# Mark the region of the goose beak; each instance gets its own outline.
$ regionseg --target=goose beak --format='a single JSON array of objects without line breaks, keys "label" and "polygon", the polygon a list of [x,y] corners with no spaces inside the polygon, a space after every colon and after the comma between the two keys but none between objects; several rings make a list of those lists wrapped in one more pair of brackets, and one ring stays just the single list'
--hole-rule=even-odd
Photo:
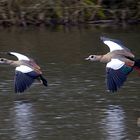
[{"label": "goose beak", "polygon": [[89,57],[88,57],[86,58],[85,59],[85,60],[89,60]]}]

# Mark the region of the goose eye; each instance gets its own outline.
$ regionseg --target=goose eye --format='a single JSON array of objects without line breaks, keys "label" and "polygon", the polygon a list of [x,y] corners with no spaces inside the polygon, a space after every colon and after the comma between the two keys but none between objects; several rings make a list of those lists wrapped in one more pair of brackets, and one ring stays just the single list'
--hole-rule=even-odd
[{"label": "goose eye", "polygon": [[91,57],[92,58],[94,58],[93,54]]},{"label": "goose eye", "polygon": [[4,61],[4,59],[0,59],[0,61]]}]

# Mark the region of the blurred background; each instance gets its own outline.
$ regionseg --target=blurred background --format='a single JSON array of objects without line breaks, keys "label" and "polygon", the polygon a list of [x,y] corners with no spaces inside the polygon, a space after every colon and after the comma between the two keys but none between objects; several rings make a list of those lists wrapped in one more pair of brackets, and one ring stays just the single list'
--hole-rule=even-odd
[{"label": "blurred background", "polygon": [[22,26],[33,25],[38,26],[42,25],[46,26],[65,25],[90,24],[107,24],[105,23],[112,24],[119,24],[125,26],[125,24],[138,24],[140,21],[140,1],[138,0],[85,0],[0,0],[0,24],[6,27],[8,26],[17,25]]}]

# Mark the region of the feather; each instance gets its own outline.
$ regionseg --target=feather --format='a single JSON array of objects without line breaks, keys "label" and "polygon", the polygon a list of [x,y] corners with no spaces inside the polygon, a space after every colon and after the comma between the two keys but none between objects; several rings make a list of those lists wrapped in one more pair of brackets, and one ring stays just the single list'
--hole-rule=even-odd
[{"label": "feather", "polygon": [[112,68],[112,69],[116,70],[121,68],[121,67],[126,63],[118,59],[111,59],[111,61],[107,63],[106,67]]},{"label": "feather", "polygon": [[105,37],[101,36],[103,37],[100,37],[100,38],[104,43],[105,44],[109,47],[110,51],[111,52],[115,50],[121,50],[125,49],[127,51],[131,51],[129,49],[124,46],[120,40],[112,39]]},{"label": "feather", "polygon": [[34,81],[39,75],[37,73],[33,71],[29,73],[23,73],[19,71],[16,71],[15,74],[15,92],[18,93],[24,92],[27,88],[29,88]]},{"label": "feather", "polygon": [[[107,76],[106,80],[107,79],[106,83],[107,83],[108,90],[113,92],[116,91],[117,91],[117,87],[112,77],[109,73],[111,72],[107,71],[107,75],[106,78]],[[108,79],[109,79],[109,80],[108,81]]]},{"label": "feather", "polygon": [[14,69],[23,73],[28,73],[33,71],[33,69],[29,67],[24,65],[21,65],[15,68],[17,69]]},{"label": "feather", "polygon": [[117,91],[117,89],[121,87],[123,85],[127,78],[127,76],[133,69],[134,68],[124,65],[119,69],[115,70],[111,68],[106,68],[106,73],[107,87],[109,91],[113,92]]},{"label": "feather", "polygon": [[8,54],[15,56],[19,59],[17,60],[25,60],[29,61],[30,59],[26,56],[22,54],[14,52],[9,52]]}]

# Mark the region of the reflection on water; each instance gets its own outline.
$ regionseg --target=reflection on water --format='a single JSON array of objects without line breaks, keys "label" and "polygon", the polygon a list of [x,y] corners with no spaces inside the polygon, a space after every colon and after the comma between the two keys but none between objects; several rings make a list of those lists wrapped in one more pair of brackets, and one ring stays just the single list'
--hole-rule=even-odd
[{"label": "reflection on water", "polygon": [[104,129],[106,137],[107,140],[113,140],[115,137],[115,140],[119,140],[124,139],[126,135],[125,120],[125,111],[124,113],[123,108],[117,105],[116,106],[114,105],[109,105],[105,113],[106,114],[104,119],[102,120],[102,124],[104,125],[103,129]]},{"label": "reflection on water", "polygon": [[13,78],[14,76],[14,68],[7,66],[0,66],[1,70],[0,77],[0,139],[5,140],[23,140],[27,139],[32,140],[86,140],[135,140],[140,134],[139,124],[137,120],[140,116],[140,105],[139,103],[140,79],[134,71],[129,77],[123,88],[116,94],[109,94],[105,89],[105,64],[92,63],[83,61],[85,57],[92,53],[104,53],[108,51],[108,48],[101,43],[99,39],[100,35],[104,34],[116,38],[121,38],[130,49],[133,49],[138,56],[140,51],[139,44],[139,39],[140,37],[137,31],[128,30],[126,31],[98,29],[87,29],[80,31],[74,29],[69,32],[65,32],[61,31],[57,32],[51,32],[45,29],[35,29],[31,28],[29,29],[16,29],[12,31],[8,30],[1,30],[0,35],[0,41],[1,51],[8,51],[10,50],[24,53],[33,58],[35,58],[40,65],[48,81],[48,87],[46,88],[39,84],[35,84],[23,94],[19,95],[14,94]]},{"label": "reflection on water", "polygon": [[34,133],[33,122],[33,116],[31,116],[35,113],[33,111],[32,104],[30,103],[24,103],[24,101],[18,101],[20,102],[15,102],[12,110],[11,118],[13,119],[14,129],[16,132],[16,136],[15,134],[14,139],[18,139],[19,140],[27,138],[26,139],[32,138],[33,140],[35,137],[34,135],[35,131]]}]

